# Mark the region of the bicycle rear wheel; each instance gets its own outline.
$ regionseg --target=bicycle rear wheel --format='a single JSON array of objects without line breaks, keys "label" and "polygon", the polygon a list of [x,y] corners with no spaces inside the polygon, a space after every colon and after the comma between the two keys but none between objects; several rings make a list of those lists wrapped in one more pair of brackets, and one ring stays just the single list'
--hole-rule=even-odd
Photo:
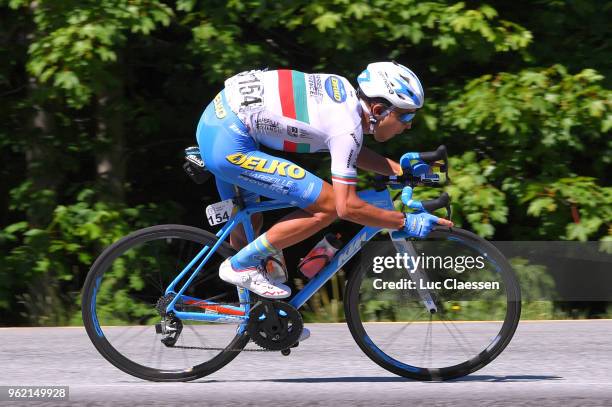
[{"label": "bicycle rear wheel", "polygon": [[[417,380],[445,380],[463,376],[482,368],[496,358],[510,342],[519,321],[521,305],[519,285],[509,263],[493,245],[470,232],[456,228],[436,227],[427,240],[409,241],[413,256],[422,258],[418,268],[424,274],[409,273],[402,262],[402,267],[389,263],[382,273],[374,264],[381,266],[379,258],[383,256],[396,256],[397,250],[391,242],[371,242],[362,249],[362,260],[350,277],[345,296],[345,311],[351,334],[361,349],[378,365],[398,375]],[[470,267],[465,268],[468,257],[475,258]],[[426,306],[427,293],[435,306]],[[410,270],[415,263],[408,263]]]},{"label": "bicycle rear wheel", "polygon": [[[82,295],[82,316],[87,333],[98,351],[111,363],[124,372],[143,379],[155,381],[189,381],[209,374],[228,364],[248,342],[248,334],[238,334],[238,324],[207,323],[196,321],[180,321],[182,330],[175,343],[169,347],[161,341],[162,337],[155,327],[161,320],[159,302],[169,284],[204,246],[212,247],[219,238],[203,230],[183,225],[160,225],[139,230],[116,242],[105,250],[94,263],[85,282]],[[235,252],[228,244],[222,243],[188,288],[184,295],[218,303],[239,303],[236,287],[223,282],[218,277],[217,271],[220,263]],[[196,312],[198,307],[177,301],[176,310]],[[177,292],[192,270],[176,287]],[[200,309],[202,313],[211,309]]]}]

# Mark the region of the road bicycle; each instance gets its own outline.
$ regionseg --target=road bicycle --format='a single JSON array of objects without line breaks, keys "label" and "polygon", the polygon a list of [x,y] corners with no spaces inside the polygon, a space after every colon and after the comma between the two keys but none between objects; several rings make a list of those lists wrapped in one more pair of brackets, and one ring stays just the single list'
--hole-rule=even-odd
[{"label": "road bicycle", "polygon": [[[305,286],[286,301],[268,300],[219,280],[217,271],[221,262],[236,252],[226,241],[234,227],[242,224],[249,242],[255,238],[251,214],[292,207],[287,201],[275,200],[244,204],[237,188],[236,198],[207,207],[207,215],[212,225],[226,222],[216,234],[186,225],[160,225],[137,230],[106,248],[94,263],[85,281],[82,296],[82,316],[87,333],[99,353],[115,366],[128,374],[151,381],[189,381],[211,374],[226,365],[242,351],[291,353],[299,343],[303,322],[299,309],[342,268],[347,276],[343,299],[346,322],[356,343],[371,360],[391,372],[407,378],[427,381],[457,378],[478,370],[494,360],[510,342],[519,322],[521,306],[519,285],[510,264],[492,244],[472,233],[455,227],[435,227],[425,240],[414,239],[376,227],[364,226]],[[404,206],[430,212],[445,208],[449,219],[451,215],[450,198],[445,192],[436,199],[420,202],[412,199],[411,192],[417,186],[441,187],[448,181],[448,162],[445,146],[440,146],[435,152],[413,153],[418,163],[430,165],[438,171],[392,177],[376,177],[373,189],[359,192],[360,197],[372,205],[392,210],[400,193]],[[186,149],[185,169],[196,182],[202,183],[207,176],[198,148]]]}]

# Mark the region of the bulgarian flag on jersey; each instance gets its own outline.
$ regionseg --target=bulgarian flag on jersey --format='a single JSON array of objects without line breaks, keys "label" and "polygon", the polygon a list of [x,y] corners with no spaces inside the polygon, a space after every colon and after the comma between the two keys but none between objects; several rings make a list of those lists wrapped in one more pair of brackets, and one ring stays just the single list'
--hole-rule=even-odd
[{"label": "bulgarian flag on jersey", "polygon": [[278,70],[278,84],[279,94],[283,116],[297,120],[305,123],[309,123],[309,118],[307,100],[306,75],[302,72],[291,70]]}]

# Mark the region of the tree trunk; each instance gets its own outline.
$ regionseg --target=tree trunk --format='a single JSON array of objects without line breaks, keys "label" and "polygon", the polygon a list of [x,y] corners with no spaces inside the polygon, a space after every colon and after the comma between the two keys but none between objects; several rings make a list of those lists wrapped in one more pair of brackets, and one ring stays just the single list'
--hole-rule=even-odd
[{"label": "tree trunk", "polygon": [[97,139],[100,143],[96,155],[96,160],[100,198],[108,202],[123,202],[125,198],[125,181],[126,173],[124,132],[125,128],[123,121],[123,112],[120,106],[122,91],[119,85],[99,96],[97,100]]}]

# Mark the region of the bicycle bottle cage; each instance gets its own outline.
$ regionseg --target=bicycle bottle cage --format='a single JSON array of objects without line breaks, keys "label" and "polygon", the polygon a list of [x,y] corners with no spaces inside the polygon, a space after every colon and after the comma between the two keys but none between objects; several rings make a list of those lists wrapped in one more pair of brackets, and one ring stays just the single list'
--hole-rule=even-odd
[{"label": "bicycle bottle cage", "polygon": [[192,146],[185,149],[185,158],[186,162],[183,164],[183,168],[189,177],[197,184],[202,184],[206,182],[212,175],[206,168],[205,163],[200,153],[199,147],[195,146]]}]

